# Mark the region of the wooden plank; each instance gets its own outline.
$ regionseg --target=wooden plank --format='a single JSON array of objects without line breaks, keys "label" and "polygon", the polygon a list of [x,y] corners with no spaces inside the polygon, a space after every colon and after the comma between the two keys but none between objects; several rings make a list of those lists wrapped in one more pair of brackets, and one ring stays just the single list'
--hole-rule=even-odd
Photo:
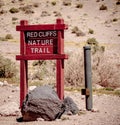
[{"label": "wooden plank", "polygon": [[68,29],[68,25],[64,24],[47,24],[45,25],[34,25],[20,26],[22,25],[18,26],[20,25],[16,26],[16,31],[32,31],[45,30],[61,30]]},{"label": "wooden plank", "polygon": [[16,56],[16,60],[49,60],[62,59],[68,59],[68,55],[64,54],[43,54],[45,55],[41,54],[36,56],[34,55],[18,55]]}]

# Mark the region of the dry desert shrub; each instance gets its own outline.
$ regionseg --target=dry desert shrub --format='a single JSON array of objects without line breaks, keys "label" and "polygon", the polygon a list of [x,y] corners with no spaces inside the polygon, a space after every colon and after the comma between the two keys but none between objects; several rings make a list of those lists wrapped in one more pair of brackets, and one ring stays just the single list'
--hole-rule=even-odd
[{"label": "dry desert shrub", "polygon": [[4,1],[2,0],[0,0],[0,9],[3,5],[4,7]]},{"label": "dry desert shrub", "polygon": [[31,6],[33,5],[28,5],[18,8],[26,14],[30,14],[34,13],[33,9],[31,8],[35,5]]},{"label": "dry desert shrub", "polygon": [[93,83],[96,84],[98,84],[104,87],[110,87],[115,88],[119,86],[120,86],[120,76],[119,78],[120,74],[120,56],[116,54],[111,52],[112,51],[105,51],[105,52],[101,54],[100,52],[97,53],[92,56],[92,68],[93,76],[92,80],[93,78]]},{"label": "dry desert shrub", "polygon": [[17,71],[15,63],[13,63],[10,59],[4,58],[4,57],[0,55],[0,78],[11,78],[15,76],[16,76]]},{"label": "dry desert shrub", "polygon": [[72,1],[70,0],[63,0],[63,5],[66,6],[71,6]]},{"label": "dry desert shrub", "polygon": [[107,10],[107,6],[103,4],[102,4],[99,9],[100,10]]},{"label": "dry desert shrub", "polygon": [[83,8],[83,4],[81,3],[77,3],[76,6],[76,8]]},{"label": "dry desert shrub", "polygon": [[[110,51],[105,51],[104,53],[99,51],[94,54],[92,54],[92,84],[98,84],[104,87],[110,87],[115,88],[119,86],[120,86],[120,56]],[[80,86],[84,85],[84,63],[83,52],[78,50],[75,51],[77,52],[70,53],[69,58],[70,59],[66,61],[65,70],[65,84],[68,85],[76,86]]]},{"label": "dry desert shrub", "polygon": [[120,5],[120,0],[117,0],[116,5]]},{"label": "dry desert shrub", "polygon": [[69,86],[69,85],[74,86],[78,86],[83,85],[84,79],[84,71],[83,73],[84,67],[83,55],[82,51],[78,51],[77,49],[77,51],[69,53],[69,59],[66,61],[65,66],[65,84]]},{"label": "dry desert shrub", "polygon": [[85,36],[85,33],[80,30],[76,25],[74,28],[73,26],[72,33],[75,34],[77,35],[75,36]]},{"label": "dry desert shrub", "polygon": [[[120,86],[120,58],[119,54],[115,53],[115,52],[110,50],[106,50],[103,52],[102,52],[98,50],[95,54],[91,53],[92,74],[92,84],[98,84],[104,87],[111,88],[115,88]],[[65,61],[65,68],[64,72],[65,85],[68,86],[72,86],[76,87],[83,86],[84,84],[84,58],[83,49],[79,48],[80,49],[75,49],[75,50],[71,52],[67,52],[69,56],[69,59]],[[35,73],[34,71],[30,77],[30,78],[35,79],[42,81],[47,84],[55,84],[56,80],[56,61],[34,61],[33,65]],[[91,49],[93,49],[92,47]]]},{"label": "dry desert shrub", "polygon": [[15,14],[13,13],[18,13],[19,11],[19,9],[14,7],[10,9],[9,12]]}]

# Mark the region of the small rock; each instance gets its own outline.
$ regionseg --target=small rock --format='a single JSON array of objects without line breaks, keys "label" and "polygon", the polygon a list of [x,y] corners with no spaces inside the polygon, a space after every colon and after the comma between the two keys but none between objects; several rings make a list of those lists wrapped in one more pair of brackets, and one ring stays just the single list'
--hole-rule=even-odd
[{"label": "small rock", "polygon": [[35,86],[30,86],[29,89],[29,91],[31,91],[35,89],[37,87]]},{"label": "small rock", "polygon": [[2,82],[0,82],[0,86],[3,86],[5,84]]},{"label": "small rock", "polygon": [[68,97],[67,96],[64,100],[64,103],[66,107],[65,112],[65,114],[68,114],[70,112],[74,115],[78,113],[79,111],[79,109],[75,103],[72,98]]},{"label": "small rock", "polygon": [[4,81],[4,84],[2,85],[7,86],[9,85],[7,81]]},{"label": "small rock", "polygon": [[12,98],[11,94],[9,97],[8,95],[8,99]]},{"label": "small rock", "polygon": [[73,112],[69,111],[68,110],[67,115],[72,115],[72,113]]},{"label": "small rock", "polygon": [[37,118],[37,121],[46,121],[42,118]]},{"label": "small rock", "polygon": [[92,109],[91,112],[99,112],[99,110],[97,109]]}]

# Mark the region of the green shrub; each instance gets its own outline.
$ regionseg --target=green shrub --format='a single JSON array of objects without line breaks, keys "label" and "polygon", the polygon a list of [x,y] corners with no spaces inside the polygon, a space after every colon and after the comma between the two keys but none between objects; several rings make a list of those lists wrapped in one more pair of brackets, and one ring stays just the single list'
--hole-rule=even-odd
[{"label": "green shrub", "polygon": [[85,42],[92,47],[92,54],[95,54],[98,50],[100,52],[104,52],[105,50],[105,46],[100,46],[98,42],[95,38],[90,38]]},{"label": "green shrub", "polygon": [[10,59],[4,58],[4,57],[0,55],[0,78],[11,78],[16,75],[17,70],[15,64],[16,63],[13,63]]},{"label": "green shrub", "polygon": [[12,13],[18,13],[19,11],[20,10],[14,7],[10,9],[9,12]]}]

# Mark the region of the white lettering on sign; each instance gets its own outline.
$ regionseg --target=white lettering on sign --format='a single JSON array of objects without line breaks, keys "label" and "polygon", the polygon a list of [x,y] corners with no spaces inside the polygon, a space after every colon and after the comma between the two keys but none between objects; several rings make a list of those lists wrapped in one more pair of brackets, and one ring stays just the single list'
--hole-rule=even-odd
[{"label": "white lettering on sign", "polygon": [[31,53],[34,54],[46,53],[50,53],[49,48],[45,47],[47,48],[31,48]]},{"label": "white lettering on sign", "polygon": [[28,40],[28,45],[53,45],[53,39],[43,39],[41,40]]},{"label": "white lettering on sign", "polygon": [[40,31],[26,31],[25,34],[26,50],[26,53],[29,54],[52,54],[57,52],[56,47],[57,49],[56,45],[57,47],[57,35],[58,37],[57,32],[56,30],[52,31],[53,30],[47,31],[42,30]]},{"label": "white lettering on sign", "polygon": [[29,38],[43,37],[56,37],[57,35],[57,31],[45,31],[33,32],[29,31],[31,32],[28,31],[26,35],[28,39]]}]

